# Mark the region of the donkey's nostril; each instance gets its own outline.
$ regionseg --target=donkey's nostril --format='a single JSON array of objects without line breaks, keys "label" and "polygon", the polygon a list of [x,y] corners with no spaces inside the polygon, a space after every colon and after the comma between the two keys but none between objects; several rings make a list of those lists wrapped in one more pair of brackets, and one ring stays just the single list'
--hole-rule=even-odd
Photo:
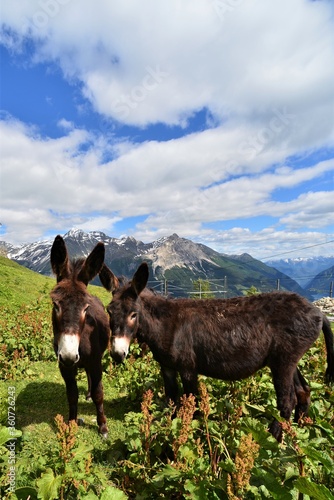
[{"label": "donkey's nostril", "polygon": [[63,365],[68,367],[72,366],[78,362],[80,358],[79,354],[73,355],[71,356],[67,355],[65,356],[60,353],[59,352],[58,359],[59,363],[60,363]]},{"label": "donkey's nostril", "polygon": [[122,363],[124,360],[126,356],[126,353],[124,352],[112,352],[112,357],[116,363]]}]

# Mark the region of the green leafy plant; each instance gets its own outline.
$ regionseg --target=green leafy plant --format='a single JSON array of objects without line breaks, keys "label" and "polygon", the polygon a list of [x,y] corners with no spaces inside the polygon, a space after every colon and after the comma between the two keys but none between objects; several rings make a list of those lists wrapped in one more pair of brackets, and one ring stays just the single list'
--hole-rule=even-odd
[{"label": "green leafy plant", "polygon": [[62,416],[58,414],[55,418],[55,422],[57,433],[57,447],[43,464],[43,470],[40,477],[35,480],[36,488],[26,487],[21,487],[16,490],[16,494],[19,498],[25,490],[30,489],[30,496],[43,500],[64,500],[79,499],[83,498],[92,499],[104,498],[106,500],[110,498],[122,499],[127,498],[120,490],[113,486],[108,485],[107,479],[101,472],[98,477],[98,487],[96,484],[96,472],[92,474],[92,456],[93,446],[88,444],[78,438],[78,425],[73,421],[66,424]]}]

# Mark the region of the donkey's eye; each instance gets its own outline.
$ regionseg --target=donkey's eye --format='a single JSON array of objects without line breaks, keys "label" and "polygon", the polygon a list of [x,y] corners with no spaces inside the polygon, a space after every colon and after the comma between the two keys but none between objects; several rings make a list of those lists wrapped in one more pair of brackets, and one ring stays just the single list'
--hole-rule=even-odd
[{"label": "donkey's eye", "polygon": [[53,302],[53,306],[54,310],[58,315],[60,311],[60,306],[57,302]]},{"label": "donkey's eye", "polygon": [[136,319],[137,318],[137,314],[136,312],[132,312],[130,315],[130,320],[132,321]]},{"label": "donkey's eye", "polygon": [[83,308],[82,313],[82,314],[84,318],[89,311],[89,304],[88,304]]}]

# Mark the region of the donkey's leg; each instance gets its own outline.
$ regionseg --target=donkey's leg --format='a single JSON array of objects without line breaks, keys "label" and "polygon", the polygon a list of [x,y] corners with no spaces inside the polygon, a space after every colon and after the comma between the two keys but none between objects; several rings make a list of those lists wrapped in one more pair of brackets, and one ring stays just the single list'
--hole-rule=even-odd
[{"label": "donkey's leg", "polygon": [[78,389],[76,380],[76,376],[77,370],[75,369],[67,369],[61,365],[59,365],[62,376],[65,382],[66,388],[67,397],[69,408],[69,421],[73,420],[77,421],[78,399]]},{"label": "donkey's leg", "polygon": [[99,364],[95,365],[92,369],[88,371],[90,375],[91,385],[91,396],[96,408],[97,419],[98,429],[102,436],[106,438],[108,434],[108,429],[106,423],[106,418],[104,413],[103,400],[102,370],[101,360],[99,360]]},{"label": "donkey's leg", "polygon": [[[192,372],[188,371],[190,372],[184,372],[180,373],[181,378],[183,386],[184,393],[187,397],[191,394],[196,397],[195,398],[195,403],[197,407],[198,408],[198,377],[196,372]],[[194,413],[194,418],[199,418],[200,414],[199,408]]]},{"label": "donkey's leg", "polygon": [[161,367],[161,372],[163,377],[164,383],[165,392],[167,403],[168,404],[171,402],[176,405],[178,401],[178,392],[177,375],[177,371],[160,365]]},{"label": "donkey's leg", "polygon": [[88,388],[86,395],[86,400],[89,401],[91,400],[91,378],[90,373],[86,368],[85,372],[86,371],[87,378]]},{"label": "donkey's leg", "polygon": [[308,411],[310,404],[310,387],[297,367],[294,376],[293,380],[294,382],[294,386],[297,399],[297,404],[295,408],[294,422],[298,422],[301,417],[308,415]]},{"label": "donkey's leg", "polygon": [[188,397],[191,393],[195,396],[199,395],[198,394],[198,380],[197,373],[195,372],[187,372],[189,371],[180,373],[184,391],[184,395],[185,393]]},{"label": "donkey's leg", "polygon": [[[293,408],[297,405],[297,398],[294,386],[294,373],[296,368],[294,365],[290,366],[286,366],[283,361],[279,361],[276,365],[271,367],[273,377],[273,381],[277,397],[277,406],[281,416],[287,420],[289,420],[291,416]],[[278,442],[282,442],[282,428],[279,422],[275,418],[269,429]]]}]

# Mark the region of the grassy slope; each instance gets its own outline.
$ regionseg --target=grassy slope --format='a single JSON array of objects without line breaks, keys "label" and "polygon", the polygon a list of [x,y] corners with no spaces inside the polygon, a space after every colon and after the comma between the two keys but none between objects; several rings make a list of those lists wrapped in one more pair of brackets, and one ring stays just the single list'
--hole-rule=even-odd
[{"label": "grassy slope", "polygon": [[51,289],[55,282],[50,278],[40,275],[4,257],[0,257],[0,274],[1,278],[0,285],[0,306],[17,306],[30,303],[36,301],[40,296],[42,294]]},{"label": "grassy slope", "polygon": [[[54,278],[44,276],[26,268],[7,258],[0,256],[0,274],[1,278],[0,285],[0,306],[17,306],[34,303],[38,300],[48,300],[48,294],[56,283]],[[92,294],[98,296],[105,305],[110,301],[110,294],[101,287],[89,285],[88,289]]]},{"label": "grassy slope", "polygon": [[[22,437],[16,447],[16,487],[36,486],[34,478],[38,478],[43,470],[50,466],[53,470],[60,454],[55,418],[58,414],[67,419],[68,409],[64,384],[56,362],[34,362],[29,370],[16,377],[14,381],[5,381],[0,391],[0,403],[5,402],[8,388],[15,387],[16,403],[16,429],[22,431]],[[76,436],[78,441],[93,448],[91,453],[93,460],[89,471],[95,478],[94,482],[97,489],[101,489],[101,484],[105,485],[116,486],[110,478],[116,463],[124,453],[124,447],[123,443],[125,434],[124,416],[131,411],[139,411],[140,407],[130,401],[126,392],[120,394],[111,375],[104,373],[103,377],[104,393],[104,406],[109,431],[107,439],[102,439],[97,431],[95,406],[92,401],[86,402],[85,397],[87,386],[85,374],[81,371],[77,377],[79,392],[78,416],[84,423],[79,428]],[[6,418],[2,407],[0,425],[7,425]]]}]

